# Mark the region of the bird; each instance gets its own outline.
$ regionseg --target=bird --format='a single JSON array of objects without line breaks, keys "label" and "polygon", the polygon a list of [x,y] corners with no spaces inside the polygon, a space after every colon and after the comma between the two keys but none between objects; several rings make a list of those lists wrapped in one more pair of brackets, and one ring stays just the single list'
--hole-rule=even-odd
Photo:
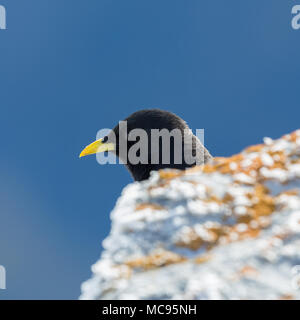
[{"label": "bird", "polygon": [[[135,112],[119,123],[104,137],[95,141],[87,146],[81,151],[80,156],[81,157],[101,152],[111,152],[117,156],[126,167],[135,181],[142,181],[148,179],[151,171],[156,171],[167,168],[182,170],[201,164],[207,163],[212,157],[210,153],[193,133],[185,121],[180,117],[169,111],[158,109],[143,109]],[[161,132],[175,132],[179,134],[177,141],[175,137],[169,135],[169,144],[164,144],[164,139],[163,135],[159,136],[155,146],[151,138],[154,134],[155,131],[157,135]],[[139,142],[140,149],[135,152],[137,157],[142,157],[144,161],[132,161],[130,158],[130,149]],[[146,140],[141,134],[140,139],[144,138],[143,142],[138,139],[130,139],[130,134],[134,132],[134,129],[143,130],[146,134]],[[122,144],[126,146],[125,151],[121,148]],[[121,126],[126,124],[125,129]],[[143,148],[147,145],[148,149]],[[187,156],[183,155],[185,151]]]}]

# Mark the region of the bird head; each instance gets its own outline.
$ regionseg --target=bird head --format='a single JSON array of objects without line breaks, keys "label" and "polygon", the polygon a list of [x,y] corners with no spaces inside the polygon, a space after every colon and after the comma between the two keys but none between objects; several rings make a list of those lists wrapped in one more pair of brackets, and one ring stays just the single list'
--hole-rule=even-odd
[{"label": "bird head", "polygon": [[[175,142],[172,140],[170,147],[170,163],[166,164],[162,164],[162,152],[165,151],[162,147],[161,140],[155,146],[151,141],[151,135],[154,129],[161,130],[165,129],[169,132],[171,132],[175,129],[179,131],[183,138],[184,130],[189,129],[185,121],[176,115],[170,112],[158,109],[147,109],[135,112],[115,126],[104,138],[97,140],[89,145],[81,152],[80,157],[101,152],[112,152],[121,159],[131,173],[135,180],[143,180],[149,177],[150,171],[168,167],[171,168],[183,169],[188,166],[184,163],[177,165],[174,164],[173,154],[175,149]],[[147,152],[146,156],[147,163],[134,163],[132,162],[128,153],[141,137],[144,137],[143,143],[141,143],[141,148],[145,145],[147,145]],[[151,157],[155,152],[158,156],[158,163],[151,163]],[[183,145],[183,139],[176,143]],[[193,149],[192,141],[190,149]],[[136,137],[135,133],[139,133]],[[141,151],[138,149],[137,153]]]}]

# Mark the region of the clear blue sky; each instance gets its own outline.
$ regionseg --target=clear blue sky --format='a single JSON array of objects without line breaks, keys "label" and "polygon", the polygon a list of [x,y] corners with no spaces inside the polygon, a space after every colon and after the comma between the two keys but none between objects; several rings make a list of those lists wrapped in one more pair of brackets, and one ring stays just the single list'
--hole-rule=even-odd
[{"label": "clear blue sky", "polygon": [[79,159],[78,155],[82,148],[94,139],[99,129],[113,127],[117,122],[140,108],[158,107],[173,111],[185,119],[192,128],[205,128],[206,145],[213,155],[227,156],[238,152],[247,145],[260,143],[264,136],[278,137],[299,127],[300,105],[300,30],[296,31],[291,28],[291,10],[297,0],[254,0],[250,1],[230,0],[163,0],[0,0],[7,10],[7,30],[0,30],[0,145],[0,263],[7,269],[7,290],[0,290],[0,299],[76,299],[80,293],[80,283],[90,277],[90,266],[99,258],[102,241],[110,230],[109,214],[122,189],[131,179],[124,167],[112,165],[99,166],[94,157]]}]

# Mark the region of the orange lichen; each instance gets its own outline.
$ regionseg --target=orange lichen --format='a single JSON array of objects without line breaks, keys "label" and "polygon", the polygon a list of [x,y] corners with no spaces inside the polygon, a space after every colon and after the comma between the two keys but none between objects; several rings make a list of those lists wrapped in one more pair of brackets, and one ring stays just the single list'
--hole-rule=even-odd
[{"label": "orange lichen", "polygon": [[246,265],[232,275],[231,279],[234,281],[238,281],[242,278],[253,278],[258,276],[259,275],[259,271],[255,268],[249,265]]},{"label": "orange lichen", "polygon": [[296,142],[297,140],[300,136],[300,130],[297,130],[295,131],[290,134],[283,136],[284,139],[292,142]]},{"label": "orange lichen", "polygon": [[196,233],[194,229],[191,228],[184,238],[186,239],[182,239],[176,242],[176,246],[188,248],[192,250],[197,250],[202,246],[206,243],[205,242],[202,237],[201,237]]},{"label": "orange lichen", "polygon": [[[243,240],[250,238],[254,238],[258,236],[260,232],[260,229],[255,229],[249,227],[242,231],[239,230],[237,225],[229,226],[224,225],[216,227],[205,228],[207,233],[204,239],[202,236],[201,236],[192,228],[187,232],[176,242],[176,246],[181,247],[187,248],[195,251],[203,247],[209,250],[213,249],[215,246],[219,245],[221,240],[223,244],[226,243]],[[235,233],[236,237],[233,240],[231,236]]]},{"label": "orange lichen", "polygon": [[[231,174],[240,170],[240,163],[244,158],[245,157],[241,154],[237,154],[230,157],[229,158],[219,157],[214,158],[211,162],[203,166],[202,169],[204,173],[219,172],[224,174],[231,173]],[[236,169],[233,169],[232,164],[236,164]]]},{"label": "orange lichen", "polygon": [[275,202],[274,198],[269,195],[269,191],[265,186],[261,184],[257,184],[254,189],[254,192],[248,194],[249,199],[251,200],[253,204],[252,205],[249,209],[250,214],[255,218],[257,218],[261,216],[264,216],[269,215],[274,212],[275,208]]},{"label": "orange lichen", "polygon": [[281,296],[277,299],[282,300],[293,300],[296,298],[291,294],[286,294]]},{"label": "orange lichen", "polygon": [[248,153],[260,152],[265,146],[264,144],[260,144],[252,146],[251,146],[245,149],[245,152]]},{"label": "orange lichen", "polygon": [[246,214],[242,215],[237,217],[237,223],[249,224],[252,220],[253,222],[253,216],[250,214],[249,209]]},{"label": "orange lichen", "polygon": [[255,238],[259,235],[261,230],[259,229],[248,228],[247,230],[240,232],[237,231],[236,228],[233,228],[234,231],[238,232],[238,240],[243,240],[251,238]]},{"label": "orange lichen", "polygon": [[239,272],[240,275],[243,276],[257,276],[258,274],[258,270],[251,266],[247,265],[243,267]]},{"label": "orange lichen", "polygon": [[[235,219],[235,224],[225,225],[229,218],[225,214],[222,218],[223,226],[212,228],[205,228],[205,237],[200,235],[192,228],[180,237],[176,244],[177,246],[189,248],[193,251],[203,247],[208,250],[221,243],[225,243],[257,237],[262,229],[268,227],[271,222],[270,216],[280,204],[278,200],[279,195],[273,197],[263,183],[267,180],[262,174],[262,168],[267,166],[269,170],[278,169],[286,170],[287,164],[290,160],[284,150],[272,151],[270,144],[260,144],[246,148],[243,153],[234,155],[228,158],[221,157],[217,157],[213,159],[208,163],[202,166],[196,166],[185,171],[167,170],[159,172],[161,180],[156,187],[162,187],[169,183],[172,179],[179,177],[185,174],[196,173],[200,171],[207,174],[217,172],[224,174],[232,174],[235,186],[241,184],[251,186],[246,195],[250,202],[244,206],[244,213],[240,215],[236,209],[235,197],[227,192],[223,198],[219,198],[207,186],[205,196],[199,196],[198,200],[204,203],[215,203],[229,209]],[[287,140],[295,142],[300,136],[300,131],[297,131],[285,137]],[[290,190],[283,193],[290,196],[299,195],[299,190]],[[274,161],[265,162],[263,155],[268,161],[267,154]],[[299,156],[293,158],[294,163],[299,163]],[[243,174],[253,179],[244,179],[239,173]],[[196,181],[188,181],[196,186]],[[237,226],[242,223],[246,226]]]},{"label": "orange lichen", "polygon": [[140,203],[142,204],[138,204],[135,208],[135,211],[139,211],[147,209],[158,210],[164,210],[164,207],[160,205],[153,203]]},{"label": "orange lichen", "polygon": [[194,167],[186,169],[185,174],[190,174],[201,171],[203,168],[202,166],[194,166]]},{"label": "orange lichen", "polygon": [[161,180],[162,179],[167,180],[176,178],[182,176],[184,173],[184,171],[174,170],[159,170],[159,175]]},{"label": "orange lichen", "polygon": [[226,193],[222,200],[223,203],[228,204],[226,203],[231,203],[234,199],[232,195],[228,193]]},{"label": "orange lichen", "polygon": [[211,202],[215,203],[220,204],[220,205],[224,203],[222,199],[220,199],[216,196],[212,194],[210,194],[206,197],[208,198],[202,199],[203,198],[199,199],[205,203],[211,203]]},{"label": "orange lichen", "polygon": [[286,167],[287,158],[284,152],[282,151],[269,151],[268,153],[272,158],[274,162],[274,163],[271,167],[271,169],[277,169],[275,168],[285,169]]},{"label": "orange lichen", "polygon": [[[160,170],[159,175],[162,180],[170,180],[179,177],[183,175],[201,171],[204,173],[208,173],[219,172],[223,174],[228,174],[243,173],[252,177],[257,177],[258,181],[265,181],[266,179],[261,175],[260,170],[263,166],[267,166],[270,169],[286,169],[287,157],[283,150],[271,151],[268,145],[262,144],[257,145],[251,146],[245,149],[243,153],[234,155],[228,158],[222,157],[215,157],[208,163],[201,166],[196,166],[185,171],[171,170]],[[300,130],[299,130],[283,137],[286,140],[293,142],[300,138]],[[264,151],[266,153],[273,159],[273,164],[264,164],[261,157]],[[254,153],[258,155],[253,159],[249,159],[249,163],[242,162],[247,158],[247,154],[249,154]],[[299,159],[291,159],[291,163],[299,163]],[[242,183],[251,185],[253,183],[246,183],[241,181]]]},{"label": "orange lichen", "polygon": [[299,190],[297,189],[290,189],[292,190],[288,190],[283,192],[279,194],[279,196],[282,195],[294,196],[298,196],[299,194]]},{"label": "orange lichen", "polygon": [[211,173],[216,171],[216,167],[214,165],[210,164],[207,164],[203,166],[203,172],[206,173]]},{"label": "orange lichen", "polygon": [[205,262],[209,261],[212,257],[209,255],[202,255],[204,256],[200,256],[193,259],[194,263],[199,264],[205,263]]},{"label": "orange lichen", "polygon": [[191,228],[176,242],[176,246],[188,248],[195,251],[204,246],[209,250],[214,247],[222,236],[226,236],[227,232],[226,227],[221,226],[219,227],[205,228],[206,230],[206,235],[205,239],[198,234],[193,228]]},{"label": "orange lichen", "polygon": [[172,264],[183,262],[187,260],[186,258],[180,255],[170,251],[162,250],[158,250],[158,251],[151,254],[147,256],[145,256],[127,261],[125,264],[130,267],[133,268],[141,269],[146,270],[154,269],[160,267],[166,266]]}]

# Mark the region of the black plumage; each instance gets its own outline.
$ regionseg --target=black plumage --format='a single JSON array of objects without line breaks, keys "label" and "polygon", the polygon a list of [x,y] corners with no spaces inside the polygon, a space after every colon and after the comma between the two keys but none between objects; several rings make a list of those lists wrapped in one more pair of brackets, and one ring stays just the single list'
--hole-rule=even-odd
[{"label": "black plumage", "polygon": [[[118,125],[112,130],[116,137],[116,148],[113,152],[123,160],[122,158],[127,157],[125,165],[135,180],[138,181],[148,179],[151,171],[156,171],[165,168],[172,168],[182,170],[195,165],[206,163],[211,158],[210,154],[197,137],[190,131],[191,137],[188,142],[181,140],[182,148],[182,160],[180,164],[175,161],[174,156],[175,141],[171,139],[170,142],[170,163],[163,163],[162,158],[162,154],[164,150],[162,150],[162,141],[159,139],[159,145],[155,146],[151,146],[150,135],[151,129],[166,129],[170,131],[174,129],[179,129],[182,133],[183,137],[184,130],[189,128],[185,121],[173,113],[157,109],[147,109],[145,110],[137,111],[125,119],[127,122],[127,134],[125,137],[120,134],[119,125]],[[137,163],[139,164],[133,164],[128,161],[128,155],[121,155],[118,145],[127,139],[128,150],[137,141],[128,141],[128,133],[133,129],[139,129],[137,128],[144,129],[147,133],[149,138],[148,145],[149,146],[148,155],[149,163],[147,164]],[[191,163],[187,163],[186,159],[184,158],[183,151],[189,149],[192,155],[195,156],[198,152],[198,158]],[[151,164],[151,153],[155,152],[158,153],[159,162],[156,164]],[[110,141],[110,134],[105,140]]]}]

